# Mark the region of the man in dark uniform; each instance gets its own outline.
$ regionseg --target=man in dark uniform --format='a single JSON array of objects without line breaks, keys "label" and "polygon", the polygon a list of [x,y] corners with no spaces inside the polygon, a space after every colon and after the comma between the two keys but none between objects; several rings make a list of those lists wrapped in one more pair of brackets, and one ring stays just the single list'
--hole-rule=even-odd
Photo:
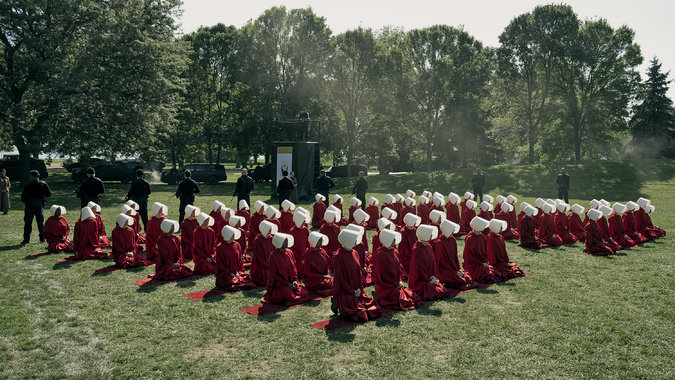
[{"label": "man in dark uniform", "polygon": [[236,183],[235,190],[233,196],[238,196],[237,208],[241,200],[245,200],[248,206],[251,207],[250,198],[250,193],[254,188],[254,182],[252,178],[248,176],[248,171],[246,168],[242,168],[241,174]]},{"label": "man in dark uniform", "polygon": [[140,168],[136,170],[136,179],[132,183],[125,200],[131,200],[138,204],[139,208],[138,212],[145,228],[148,222],[147,205],[148,198],[151,193],[150,185],[144,178],[144,171]]},{"label": "man in dark uniform", "polygon": [[475,173],[472,178],[473,192],[477,200],[478,198],[479,200],[479,204],[482,203],[483,199],[483,187],[485,183],[485,179],[479,168],[477,168]]},{"label": "man in dark uniform", "polygon": [[189,170],[185,170],[184,174],[184,178],[179,184],[175,196],[180,199],[179,212],[179,224],[183,221],[185,214],[185,207],[188,205],[193,205],[195,196],[193,195],[200,192],[200,190],[197,184],[191,177],[191,173]]},{"label": "man in dark uniform", "polygon": [[90,201],[99,204],[100,202],[100,194],[104,194],[105,190],[104,186],[101,180],[95,176],[95,172],[93,168],[89,167],[86,171],[87,177],[82,182],[80,186],[76,191],[77,196],[81,199],[81,207],[85,207]]},{"label": "man in dark uniform", "polygon": [[566,174],[566,169],[562,168],[560,173],[557,177],[555,182],[558,187],[558,199],[564,199],[565,203],[569,203],[568,198],[569,185],[570,183],[569,175]]},{"label": "man in dark uniform", "polygon": [[24,236],[21,244],[28,244],[30,240],[30,236],[32,231],[32,223],[33,217],[35,217],[38,229],[40,242],[45,243],[44,230],[44,220],[43,209],[45,205],[45,199],[51,196],[51,191],[48,185],[44,182],[39,180],[39,172],[36,170],[30,170],[31,181],[24,188],[21,197],[21,201],[25,203],[24,216]]},{"label": "man in dark uniform", "polygon": [[335,187],[335,184],[331,178],[327,176],[325,170],[321,169],[320,171],[320,175],[315,181],[315,185],[314,187],[317,193],[322,194],[325,198],[324,203],[329,207],[329,193],[331,188]]},{"label": "man in dark uniform", "polygon": [[308,141],[309,139],[309,134],[310,118],[309,111],[305,109],[300,114],[300,141]]},{"label": "man in dark uniform", "polygon": [[352,195],[355,194],[358,199],[361,200],[361,209],[365,211],[366,203],[366,193],[368,189],[368,183],[364,176],[365,174],[362,170],[358,172],[359,177],[356,182],[352,190]]},{"label": "man in dark uniform", "polygon": [[284,200],[289,199],[294,188],[293,182],[288,178],[288,171],[284,170],[282,173],[283,178],[279,182],[275,191],[279,196],[279,208],[281,211],[281,204]]}]

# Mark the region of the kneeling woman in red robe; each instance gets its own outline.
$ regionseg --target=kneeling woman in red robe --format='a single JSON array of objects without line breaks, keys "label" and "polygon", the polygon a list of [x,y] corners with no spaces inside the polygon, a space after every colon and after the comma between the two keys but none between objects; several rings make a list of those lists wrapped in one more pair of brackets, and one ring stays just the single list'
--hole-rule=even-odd
[{"label": "kneeling woman in red robe", "polygon": [[571,209],[572,211],[568,216],[569,232],[573,234],[577,239],[579,241],[585,241],[585,232],[584,225],[580,216],[584,214],[585,208],[577,204],[574,204]]},{"label": "kneeling woman in red robe", "polygon": [[458,260],[456,239],[453,235],[460,231],[460,225],[445,219],[439,227],[442,234],[435,242],[434,247],[434,252],[436,263],[437,277],[446,287],[459,290],[464,290],[475,284],[469,275],[462,271]]},{"label": "kneeling woman in red robe", "polygon": [[181,251],[181,245],[180,238],[174,234],[178,230],[179,226],[178,222],[173,220],[165,219],[160,226],[163,233],[159,238],[157,242],[157,255],[154,279],[161,280],[175,280],[189,277],[193,275],[192,270],[180,262],[182,258]]},{"label": "kneeling woman in red robe", "polygon": [[100,242],[98,230],[98,224],[94,213],[88,206],[81,209],[81,218],[75,223],[74,238],[74,245],[76,253],[73,259],[77,260],[100,259],[108,258],[108,255],[100,250]]},{"label": "kneeling woman in red robe", "polygon": [[229,218],[229,226],[235,229],[240,231],[240,235],[236,240],[237,243],[239,243],[241,256],[243,263],[250,263],[251,259],[246,250],[246,244],[247,246],[246,237],[246,233],[244,229],[246,221],[245,217],[236,215],[234,215]]},{"label": "kneeling woman in red robe", "polygon": [[613,255],[615,252],[603,239],[601,230],[596,221],[603,216],[602,212],[596,209],[590,209],[587,215],[589,220],[585,228],[585,243],[586,247],[584,251],[585,253],[595,255]]},{"label": "kneeling woman in red robe", "polygon": [[134,223],[132,227],[137,235],[137,245],[145,245],[145,241],[146,239],[145,235],[143,231],[144,226],[141,226],[141,220],[140,215],[138,212],[140,208],[139,204],[132,200],[128,200],[125,205],[133,210],[133,212],[125,209],[126,211],[123,210],[122,212],[131,217],[134,218]]},{"label": "kneeling woman in red robe", "polygon": [[423,219],[419,216],[409,213],[404,216],[404,220],[405,228],[401,231],[402,237],[402,241],[398,247],[399,259],[404,270],[402,274],[404,280],[408,278],[408,273],[410,269],[410,263],[412,256],[412,250],[414,245],[417,240],[416,231],[422,220]]},{"label": "kneeling woman in red robe", "polygon": [[332,258],[322,247],[328,245],[328,237],[318,232],[311,232],[308,238],[309,246],[304,253],[303,257],[304,267],[304,275],[303,282],[309,291],[324,296],[330,296],[333,291],[333,278],[330,271]]},{"label": "kneeling woman in red robe", "polygon": [[543,214],[539,218],[539,225],[538,236],[540,240],[548,246],[559,246],[563,244],[563,242],[559,235],[558,236],[556,232],[554,218],[552,214],[555,210],[554,211],[554,206],[549,203],[544,203],[542,206]]},{"label": "kneeling woman in red robe", "polygon": [[364,211],[369,215],[368,222],[368,228],[373,229],[377,229],[377,221],[379,218],[379,211],[378,206],[379,200],[373,197],[369,197],[368,201],[368,205]]},{"label": "kneeling woman in red robe", "polygon": [[290,233],[290,232],[294,225],[293,218],[294,215],[292,211],[295,209],[296,205],[287,199],[281,202],[281,209],[279,219],[280,226],[279,231],[283,233]]},{"label": "kneeling woman in red robe", "polygon": [[149,220],[146,226],[146,258],[152,262],[154,262],[156,258],[157,248],[157,241],[162,234],[161,223],[165,220],[168,213],[168,207],[162,203],[156,202],[152,204],[152,216]]},{"label": "kneeling woman in red robe", "polygon": [[578,240],[571,232],[569,226],[569,222],[568,217],[566,213],[569,211],[570,207],[567,203],[562,202],[557,204],[557,212],[554,217],[555,228],[557,235],[561,237],[563,244],[567,245],[576,243]]},{"label": "kneeling woman in red robe", "polygon": [[294,305],[303,302],[305,297],[308,293],[306,288],[299,284],[293,253],[289,248],[294,244],[292,235],[280,233],[276,233],[272,240],[273,245],[275,248],[270,255],[268,263],[269,269],[269,274],[266,286],[266,292],[262,299],[262,303],[267,303],[285,305]]},{"label": "kneeling woman in red robe", "polygon": [[256,286],[249,275],[245,273],[242,259],[241,248],[237,240],[242,233],[240,229],[229,226],[224,226],[221,232],[223,239],[223,243],[218,246],[216,252],[216,262],[215,283],[217,288],[224,289],[228,291],[237,291],[255,288]]},{"label": "kneeling woman in red robe", "polygon": [[626,205],[626,210],[622,217],[624,229],[625,233],[633,240],[638,244],[646,243],[649,239],[647,237],[637,230],[636,216],[635,211],[639,210],[640,206],[636,202],[629,201]]},{"label": "kneeling woman in red robe", "polygon": [[465,199],[464,206],[462,209],[461,222],[460,224],[462,229],[466,234],[470,234],[472,229],[471,228],[470,223],[473,218],[477,216],[474,209],[477,205],[476,201],[470,200]]},{"label": "kneeling woman in red robe", "polygon": [[370,253],[368,250],[368,245],[365,230],[363,226],[355,224],[348,224],[347,229],[354,231],[358,233],[360,237],[357,243],[353,248],[359,255],[359,263],[361,267],[362,275],[363,286],[366,287],[372,285],[373,281],[372,278],[372,274],[368,271],[371,266],[371,260]]},{"label": "kneeling woman in red robe", "polygon": [[609,224],[609,233],[613,240],[617,242],[622,249],[626,249],[636,247],[637,243],[630,238],[626,233],[623,227],[623,221],[621,215],[625,212],[626,206],[619,203],[615,203],[612,207],[612,213],[608,220]]},{"label": "kneeling woman in red robe", "polygon": [[438,227],[429,225],[420,225],[416,231],[418,240],[415,244],[413,248],[409,277],[409,287],[423,301],[427,301],[449,297],[449,290],[443,286],[437,277],[436,263],[433,250],[430,242],[434,240],[438,237]]},{"label": "kneeling woman in red robe", "polygon": [[249,228],[249,240],[251,245],[254,242],[256,237],[260,234],[259,226],[261,222],[267,219],[265,212],[267,206],[264,202],[260,201],[256,201],[253,208],[255,212],[251,217]]},{"label": "kneeling woman in red robe", "polygon": [[183,262],[191,261],[193,256],[194,248],[194,236],[193,236],[195,229],[199,228],[199,223],[196,217],[202,212],[198,207],[191,205],[187,205],[185,208],[185,218],[181,224],[181,240],[182,248]]},{"label": "kneeling woman in red robe", "polygon": [[251,277],[257,286],[266,286],[269,275],[268,261],[271,253],[274,248],[272,240],[274,234],[278,233],[278,227],[274,224],[266,220],[261,222],[259,226],[260,230],[260,234],[255,239],[253,243],[253,255],[250,270]]},{"label": "kneeling woman in red robe", "polygon": [[519,239],[520,236],[515,224],[512,224],[511,219],[511,214],[515,215],[514,206],[506,202],[502,202],[499,206],[499,211],[494,218],[507,222],[507,226],[501,234],[505,240],[515,239]]},{"label": "kneeling woman in red robe", "polygon": [[535,217],[538,213],[538,209],[530,205],[526,205],[522,211],[523,217],[520,221],[519,229],[521,246],[525,248],[539,249],[549,246],[538,239],[536,231],[537,222]]},{"label": "kneeling woman in red robe", "polygon": [[[249,212],[249,206],[245,199],[241,199],[243,200],[240,200],[238,205],[238,209],[234,215],[242,217],[246,220],[244,224],[243,223],[241,229],[242,227],[245,232],[248,232],[249,226],[251,222],[251,216]],[[241,247],[242,251],[243,250],[247,247]]]},{"label": "kneeling woman in red robe", "polygon": [[348,230],[343,230],[338,237],[341,247],[333,259],[333,271],[334,275],[333,284],[332,311],[340,315],[345,318],[356,321],[368,321],[381,315],[381,310],[372,298],[370,298],[365,294],[362,283],[361,269],[357,252],[352,249],[357,244],[359,236],[356,231]]},{"label": "kneeling woman in red robe", "polygon": [[315,201],[313,205],[312,226],[314,228],[320,228],[323,223],[324,215],[327,207],[324,203],[326,199],[322,194],[316,194]]},{"label": "kneeling woman in red robe", "polygon": [[331,256],[335,254],[339,248],[339,244],[337,238],[340,232],[340,228],[338,224],[340,220],[340,216],[339,211],[329,210],[324,213],[324,222],[320,229],[320,233],[321,233],[327,236],[329,240],[327,247],[327,251]]},{"label": "kneeling woman in red robe", "polygon": [[69,239],[69,234],[70,230],[68,222],[63,216],[66,212],[65,206],[53,205],[50,209],[52,216],[45,221],[44,228],[44,232],[45,238],[48,244],[48,251],[52,253],[61,252],[72,252],[75,250],[73,245]]},{"label": "kneeling woman in red robe", "polygon": [[501,232],[509,226],[505,220],[494,219],[490,221],[489,228],[491,232],[486,236],[487,244],[487,254],[488,264],[493,267],[495,274],[499,280],[507,280],[512,278],[524,276],[524,272],[516,264],[510,261],[506,248],[505,242]]},{"label": "kneeling woman in red robe", "polygon": [[[446,219],[456,224],[461,225],[461,220],[459,208],[458,204],[461,198],[456,194],[451,192],[448,197],[448,201],[445,205],[446,213]],[[461,230],[457,233],[461,235]]]},{"label": "kneeling woman in red robe", "polygon": [[100,248],[103,249],[110,248],[111,246],[110,240],[108,239],[103,220],[100,214],[101,210],[101,206],[93,202],[89,202],[87,206],[94,211],[96,220],[98,225],[99,241]]},{"label": "kneeling woman in red robe", "polygon": [[468,272],[472,279],[481,283],[492,283],[497,281],[493,269],[488,263],[486,241],[485,237],[482,232],[489,227],[489,221],[479,217],[475,217],[471,220],[470,225],[472,232],[468,234],[465,241],[465,245],[463,253],[463,266],[466,272]]},{"label": "kneeling woman in red robe", "polygon": [[136,233],[131,226],[135,223],[134,218],[122,213],[117,216],[116,226],[112,232],[112,256],[117,266],[124,269],[141,266],[147,266],[151,264],[146,258],[139,254],[140,250],[136,240],[137,238]]},{"label": "kneeling woman in red robe", "polygon": [[216,248],[218,244],[216,233],[212,227],[215,223],[214,219],[209,215],[203,212],[196,218],[200,226],[193,231],[193,239],[194,249],[193,254],[194,270],[194,274],[201,275],[215,273],[216,270],[215,257]]},{"label": "kneeling woman in red robe", "polygon": [[402,239],[402,235],[398,232],[386,229],[379,232],[379,238],[382,245],[378,250],[376,257],[376,262],[373,269],[373,274],[375,286],[375,293],[378,304],[382,307],[397,310],[411,310],[420,305],[421,301],[418,296],[403,283],[403,269],[399,260],[396,245],[401,243]]},{"label": "kneeling woman in red robe", "polygon": [[[638,230],[646,236],[651,239],[661,238],[666,236],[666,231],[654,225],[649,215],[655,211],[655,206],[651,205],[649,199],[642,198],[638,199],[638,204],[640,205],[640,209],[636,213],[636,222]],[[645,201],[640,201],[642,199]]]},{"label": "kneeling woman in red robe", "polygon": [[308,247],[308,238],[310,234],[307,224],[311,222],[311,218],[307,212],[298,209],[292,217],[293,226],[290,231],[290,233],[294,239],[294,243],[291,248],[293,252],[295,260],[296,268],[298,272],[298,276],[302,279],[304,276],[304,254]]}]

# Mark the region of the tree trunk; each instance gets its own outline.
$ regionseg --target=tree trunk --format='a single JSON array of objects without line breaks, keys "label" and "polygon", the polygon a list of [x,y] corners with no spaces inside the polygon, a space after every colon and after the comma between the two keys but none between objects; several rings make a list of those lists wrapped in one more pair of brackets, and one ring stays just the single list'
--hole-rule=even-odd
[{"label": "tree trunk", "polygon": [[534,163],[534,127],[530,120],[530,123],[528,133],[529,156],[529,163],[532,164]]},{"label": "tree trunk", "polygon": [[577,124],[575,124],[573,130],[574,128],[574,141],[575,159],[577,162],[581,160],[581,145],[580,126]]},{"label": "tree trunk", "polygon": [[30,149],[25,145],[17,146],[19,153],[19,160],[20,180],[22,185],[26,184],[30,181],[30,177],[29,173],[30,169]]},{"label": "tree trunk", "polygon": [[432,143],[429,138],[428,140],[427,138],[426,147],[427,162],[426,164],[427,172],[431,172],[432,164],[432,159],[433,155],[432,148]]}]

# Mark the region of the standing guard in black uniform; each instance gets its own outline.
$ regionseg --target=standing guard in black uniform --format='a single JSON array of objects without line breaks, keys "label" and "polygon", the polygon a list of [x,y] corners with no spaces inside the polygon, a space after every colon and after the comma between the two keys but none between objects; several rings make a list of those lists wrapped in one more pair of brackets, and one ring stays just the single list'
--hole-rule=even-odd
[{"label": "standing guard in black uniform", "polygon": [[568,199],[569,195],[570,177],[566,173],[566,169],[562,168],[560,173],[557,177],[555,182],[558,187],[558,199],[564,199],[565,203],[569,203]]},{"label": "standing guard in black uniform", "polygon": [[95,176],[94,168],[90,167],[86,169],[87,178],[82,181],[80,186],[75,192],[81,200],[81,208],[85,207],[89,202],[93,202],[100,205],[100,194],[105,193],[105,188],[101,180]]},{"label": "standing guard in black uniform", "polygon": [[24,214],[24,236],[21,244],[28,244],[30,240],[30,236],[32,231],[32,221],[35,216],[39,235],[39,239],[41,243],[45,243],[44,228],[44,219],[43,210],[46,198],[51,197],[51,191],[47,183],[39,180],[39,172],[36,170],[30,170],[31,182],[25,185],[21,197],[21,201],[25,203]]},{"label": "standing guard in black uniform", "polygon": [[138,204],[139,208],[138,212],[145,228],[148,221],[148,215],[147,206],[148,198],[151,193],[150,185],[144,178],[144,171],[140,168],[136,170],[136,179],[132,183],[125,200],[131,200]]},{"label": "standing guard in black uniform", "polygon": [[275,191],[279,196],[279,210],[283,209],[281,205],[284,200],[290,199],[292,192],[294,188],[293,182],[288,178],[288,171],[284,170],[282,173],[283,178],[279,182]]},{"label": "standing guard in black uniform", "polygon": [[195,197],[194,194],[199,193],[200,191],[199,187],[195,181],[191,178],[191,173],[189,170],[185,170],[184,174],[184,178],[179,184],[175,196],[180,199],[179,212],[179,225],[183,221],[185,214],[185,207],[188,205],[193,205]]},{"label": "standing guard in black uniform", "polygon": [[250,197],[250,193],[254,188],[254,182],[252,178],[248,176],[248,170],[244,167],[241,172],[241,176],[237,180],[235,190],[233,196],[238,196],[237,204],[238,206],[241,200],[245,200],[250,208],[251,206]]},{"label": "standing guard in black uniform", "polygon": [[483,187],[485,183],[485,179],[483,174],[481,173],[480,168],[477,168],[475,173],[472,178],[473,192],[477,200],[478,198],[479,200],[479,204],[482,203],[483,199]]},{"label": "standing guard in black uniform", "polygon": [[362,170],[358,172],[359,177],[356,182],[352,190],[352,195],[356,195],[356,196],[361,202],[361,209],[365,211],[366,203],[366,193],[368,189],[368,181],[364,178],[365,174]]},{"label": "standing guard in black uniform", "polygon": [[321,169],[320,172],[320,176],[316,178],[314,187],[317,193],[322,194],[325,198],[324,202],[327,207],[329,206],[329,194],[331,188],[335,187],[335,184],[331,178],[331,177],[327,176],[325,170]]}]

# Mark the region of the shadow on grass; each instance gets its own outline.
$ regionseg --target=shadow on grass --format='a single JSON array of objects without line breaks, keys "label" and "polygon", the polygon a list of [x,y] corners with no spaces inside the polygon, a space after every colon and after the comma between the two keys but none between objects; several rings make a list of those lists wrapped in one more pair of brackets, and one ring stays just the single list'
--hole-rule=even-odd
[{"label": "shadow on grass", "polygon": [[382,326],[391,327],[399,327],[401,323],[399,319],[394,319],[394,317],[396,313],[392,313],[387,315],[386,315],[376,319],[375,321],[375,325],[379,327],[384,327]]},{"label": "shadow on grass", "polygon": [[484,294],[498,294],[499,292],[491,287],[487,287],[489,288],[477,288],[476,291],[477,293]]},{"label": "shadow on grass", "polygon": [[441,310],[437,309],[430,309],[434,302],[430,302],[423,305],[414,309],[418,314],[430,316],[440,317],[443,313]]},{"label": "shadow on grass", "polygon": [[82,261],[80,260],[70,260],[72,261],[59,262],[55,263],[52,268],[54,270],[68,269],[69,268],[79,261]]},{"label": "shadow on grass", "polygon": [[[26,245],[19,244],[15,244],[13,245],[5,246],[1,246],[0,248],[0,252],[11,251],[15,250],[24,246]],[[28,259],[28,256],[27,257]]]},{"label": "shadow on grass", "polygon": [[271,323],[275,321],[281,317],[281,314],[278,312],[274,313],[273,313],[262,315],[258,315],[256,320],[264,322]]},{"label": "shadow on grass", "polygon": [[[325,330],[326,335],[329,341],[344,343],[349,343],[355,340],[355,334],[352,333],[356,326],[351,326],[346,328],[334,331]],[[339,318],[338,316],[333,318]]]}]

